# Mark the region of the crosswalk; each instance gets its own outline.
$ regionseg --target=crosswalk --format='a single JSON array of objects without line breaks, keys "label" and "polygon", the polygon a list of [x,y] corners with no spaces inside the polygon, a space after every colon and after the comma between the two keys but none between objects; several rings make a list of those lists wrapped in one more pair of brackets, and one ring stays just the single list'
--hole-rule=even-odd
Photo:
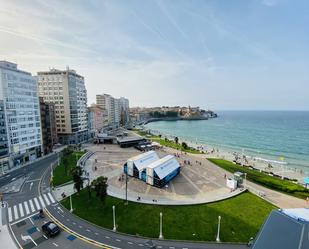
[{"label": "crosswalk", "polygon": [[8,208],[8,214],[9,222],[11,222],[16,221],[33,213],[37,212],[41,209],[45,208],[45,207],[51,205],[49,204],[55,203],[55,200],[51,193],[46,193],[42,195],[23,202],[19,203]]}]

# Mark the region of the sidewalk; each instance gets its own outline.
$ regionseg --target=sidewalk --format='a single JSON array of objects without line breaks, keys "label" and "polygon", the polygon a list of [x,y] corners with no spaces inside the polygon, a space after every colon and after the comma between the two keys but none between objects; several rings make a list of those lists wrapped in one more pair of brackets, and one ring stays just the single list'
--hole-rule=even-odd
[{"label": "sidewalk", "polygon": [[1,248],[10,249],[16,249],[17,247],[14,242],[9,231],[9,229],[7,225],[6,224],[6,217],[5,213],[6,209],[5,207],[0,206],[0,240]]}]

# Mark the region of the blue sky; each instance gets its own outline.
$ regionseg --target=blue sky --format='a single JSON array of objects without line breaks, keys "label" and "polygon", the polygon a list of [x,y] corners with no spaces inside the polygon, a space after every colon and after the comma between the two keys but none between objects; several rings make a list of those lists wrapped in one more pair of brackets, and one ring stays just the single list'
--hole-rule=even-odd
[{"label": "blue sky", "polygon": [[297,110],[309,110],[309,1],[305,0],[208,0],[129,1],[125,0],[102,1],[30,1],[0,0],[0,58],[19,63],[20,68],[34,73],[52,67],[63,69],[68,65],[79,73],[85,76],[89,104],[95,101],[95,93],[110,93],[116,97],[124,96],[129,98],[132,106],[189,105],[220,110],[228,109]]}]

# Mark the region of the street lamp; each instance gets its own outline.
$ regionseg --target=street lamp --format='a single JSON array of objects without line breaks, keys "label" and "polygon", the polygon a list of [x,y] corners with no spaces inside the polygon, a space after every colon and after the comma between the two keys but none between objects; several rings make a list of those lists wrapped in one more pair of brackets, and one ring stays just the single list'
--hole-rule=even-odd
[{"label": "street lamp", "polygon": [[218,216],[218,227],[216,241],[217,242],[219,243],[220,241],[220,228],[221,216]]},{"label": "street lamp", "polygon": [[161,211],[160,213],[160,230],[159,239],[163,239],[162,226],[162,221],[163,215]]},{"label": "street lamp", "polygon": [[126,183],[125,188],[125,201],[126,199],[125,205],[128,205],[128,179],[127,174],[128,168],[127,166],[127,171],[125,173],[125,185]]},{"label": "street lamp", "polygon": [[70,195],[70,212],[72,213],[73,212],[72,199],[72,195]]},{"label": "street lamp", "polygon": [[112,206],[113,212],[113,231],[116,232],[116,227],[115,214],[115,206],[114,205]]}]

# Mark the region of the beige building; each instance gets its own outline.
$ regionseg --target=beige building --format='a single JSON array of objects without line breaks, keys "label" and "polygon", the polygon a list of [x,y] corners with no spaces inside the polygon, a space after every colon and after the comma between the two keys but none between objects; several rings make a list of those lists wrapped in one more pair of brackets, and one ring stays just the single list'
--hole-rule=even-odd
[{"label": "beige building", "polygon": [[101,95],[96,95],[96,102],[97,106],[101,107],[105,111],[104,116],[105,114],[105,123],[104,127],[117,128],[120,126],[120,103],[119,99],[117,99],[108,94],[99,94]]},{"label": "beige building", "polygon": [[94,129],[96,133],[100,133],[104,126],[104,109],[96,105],[91,105],[88,109],[90,118],[93,120],[93,129]]},{"label": "beige building", "polygon": [[44,102],[54,103],[55,109],[57,132],[60,143],[65,144],[81,143],[87,140],[87,132],[88,126],[87,119],[88,115],[87,104],[87,94],[84,81],[84,77],[76,73],[77,72],[68,68],[65,70],[50,69],[49,71],[39,72],[37,77],[39,89],[39,95],[44,98]]}]

